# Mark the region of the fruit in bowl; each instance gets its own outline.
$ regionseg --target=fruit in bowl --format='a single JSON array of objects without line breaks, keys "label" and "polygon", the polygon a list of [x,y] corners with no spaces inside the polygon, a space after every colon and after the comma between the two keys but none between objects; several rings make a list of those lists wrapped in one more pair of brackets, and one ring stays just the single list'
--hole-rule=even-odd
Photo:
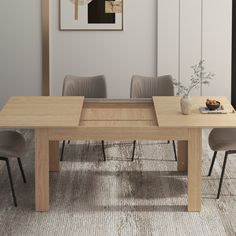
[{"label": "fruit in bowl", "polygon": [[215,110],[219,108],[220,106],[220,102],[213,99],[207,99],[206,101],[206,105],[209,110]]}]

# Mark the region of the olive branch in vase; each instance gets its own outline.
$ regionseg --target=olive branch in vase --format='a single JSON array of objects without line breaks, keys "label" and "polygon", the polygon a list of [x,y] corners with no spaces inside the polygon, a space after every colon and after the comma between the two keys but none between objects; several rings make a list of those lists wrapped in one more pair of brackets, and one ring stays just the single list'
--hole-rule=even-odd
[{"label": "olive branch in vase", "polygon": [[211,80],[214,78],[215,74],[208,72],[205,71],[204,60],[200,60],[198,64],[191,66],[192,70],[193,68],[193,73],[190,78],[190,85],[188,86],[183,85],[182,83],[175,80],[173,82],[174,86],[178,89],[177,95],[189,96],[190,92],[195,88],[200,88],[200,85],[209,85]]}]

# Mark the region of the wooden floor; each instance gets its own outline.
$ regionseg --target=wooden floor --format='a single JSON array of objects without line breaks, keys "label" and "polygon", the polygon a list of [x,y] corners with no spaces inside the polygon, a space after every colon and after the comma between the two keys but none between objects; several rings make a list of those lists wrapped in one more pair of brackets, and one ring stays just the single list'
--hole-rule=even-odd
[{"label": "wooden floor", "polygon": [[236,156],[232,155],[229,159],[227,167],[220,200],[215,199],[219,182],[220,174],[224,153],[220,153],[211,177],[206,177],[212,156],[212,152],[207,145],[207,130],[204,134],[203,142],[204,154],[203,162],[202,201],[203,208],[201,213],[188,213],[186,208],[187,200],[187,175],[176,172],[176,164],[171,144],[166,144],[166,141],[160,142],[150,142],[146,141],[138,143],[134,162],[130,161],[132,150],[132,142],[105,142],[106,152],[108,158],[107,162],[103,162],[101,142],[73,142],[65,148],[65,160],[61,166],[61,172],[50,174],[50,196],[52,200],[50,212],[46,213],[34,213],[34,140],[32,131],[23,131],[28,143],[28,150],[26,156],[22,159],[28,183],[24,184],[21,178],[17,163],[12,161],[13,176],[19,208],[15,208],[12,202],[7,173],[4,164],[0,162],[0,235],[104,235],[126,235],[136,235],[140,236],[155,235],[236,235]]}]

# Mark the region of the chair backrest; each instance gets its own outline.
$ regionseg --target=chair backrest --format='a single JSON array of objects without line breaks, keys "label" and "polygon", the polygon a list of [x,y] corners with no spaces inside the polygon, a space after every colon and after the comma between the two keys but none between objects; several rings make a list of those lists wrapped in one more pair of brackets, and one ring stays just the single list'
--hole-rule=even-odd
[{"label": "chair backrest", "polygon": [[[25,153],[26,147],[26,143],[25,139],[23,135],[17,131],[11,130],[1,130],[0,133],[0,150],[1,154],[5,152],[5,156],[3,157],[20,157]],[[9,149],[11,149],[11,153],[9,153]]]},{"label": "chair backrest", "polygon": [[86,98],[105,98],[107,97],[105,76],[101,75],[92,77],[82,77],[70,75],[67,75],[64,80],[63,86],[63,90],[62,95],[65,96],[83,96]]},{"label": "chair backrest", "polygon": [[171,75],[167,75],[156,77],[158,78],[150,77],[146,77],[137,75],[133,75],[131,80],[130,95],[131,98],[150,98],[153,96],[174,96],[174,89],[172,77]]}]

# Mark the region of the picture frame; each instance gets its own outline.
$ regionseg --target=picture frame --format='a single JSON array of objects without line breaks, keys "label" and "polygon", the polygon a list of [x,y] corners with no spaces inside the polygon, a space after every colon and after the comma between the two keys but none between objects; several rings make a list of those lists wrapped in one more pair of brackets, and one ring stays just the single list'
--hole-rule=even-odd
[{"label": "picture frame", "polygon": [[59,30],[62,31],[123,31],[123,11],[124,7],[123,4],[124,0],[59,0]]}]

